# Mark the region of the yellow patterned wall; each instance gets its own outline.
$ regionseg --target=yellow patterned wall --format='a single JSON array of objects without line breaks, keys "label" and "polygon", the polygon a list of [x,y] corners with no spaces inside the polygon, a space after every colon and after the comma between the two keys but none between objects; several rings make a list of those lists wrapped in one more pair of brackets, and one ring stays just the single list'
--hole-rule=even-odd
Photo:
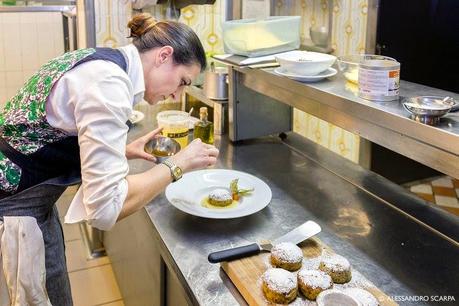
[{"label": "yellow patterned wall", "polygon": [[[181,14],[179,21],[184,23],[191,27],[198,35],[206,51],[206,52],[214,54],[223,53],[222,32],[221,24],[225,17],[225,5],[227,0],[216,0],[213,5],[190,5],[182,9],[181,10]],[[159,20],[166,18],[164,6],[157,5],[147,9],[146,10]]]},{"label": "yellow patterned wall", "polygon": [[183,8],[179,21],[183,22],[188,25],[197,33],[201,40],[206,51],[207,52],[216,54],[223,53],[222,32],[221,24],[225,17],[225,0],[218,0],[212,5],[191,5]]},{"label": "yellow patterned wall", "polygon": [[126,37],[129,35],[127,27],[127,22],[131,19],[132,13],[132,6],[130,0],[95,0],[95,21],[96,43],[97,47],[111,47],[116,48],[127,44],[131,41]]},{"label": "yellow patterned wall", "polygon": [[[368,0],[333,0],[333,9],[332,47],[336,56],[347,54],[362,53],[365,51],[366,28],[367,18]],[[355,162],[359,162],[359,150],[360,138],[356,135],[331,124],[316,117],[298,110],[294,108],[294,131],[346,158]],[[275,0],[274,11],[276,15],[300,15],[302,19],[301,38],[303,43],[307,43],[309,39],[309,28],[314,25],[327,26],[329,13],[328,0]]]}]

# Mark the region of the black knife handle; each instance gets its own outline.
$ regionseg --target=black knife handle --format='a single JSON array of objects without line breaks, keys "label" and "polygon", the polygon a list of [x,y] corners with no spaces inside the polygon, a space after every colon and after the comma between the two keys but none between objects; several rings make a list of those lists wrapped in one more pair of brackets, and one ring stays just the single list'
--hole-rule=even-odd
[{"label": "black knife handle", "polygon": [[228,261],[237,259],[253,255],[260,254],[260,248],[257,242],[249,245],[228,249],[211,253],[208,256],[208,261],[211,263],[218,263],[224,261]]}]

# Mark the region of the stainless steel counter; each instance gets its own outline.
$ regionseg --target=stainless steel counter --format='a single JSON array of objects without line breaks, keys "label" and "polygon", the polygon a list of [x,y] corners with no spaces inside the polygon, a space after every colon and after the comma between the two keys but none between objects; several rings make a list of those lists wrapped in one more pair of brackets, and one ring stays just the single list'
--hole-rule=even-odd
[{"label": "stainless steel counter", "polygon": [[[452,295],[459,301],[459,242],[459,220],[445,213],[408,193],[400,187],[292,133],[285,143],[274,137],[267,137],[233,144],[225,138],[217,138],[217,145],[221,151],[217,167],[245,171],[262,179],[272,188],[273,196],[270,205],[258,213],[247,217],[229,220],[217,220],[195,217],[182,212],[170,205],[164,195],[160,195],[145,208],[163,258],[169,269],[174,272],[187,294],[188,303],[198,305],[236,305],[244,302],[235,288],[219,266],[208,263],[207,256],[209,252],[258,240],[274,238],[288,231],[309,219],[316,220],[324,230],[317,236],[337,252],[348,258],[353,266],[390,296],[431,295]],[[413,210],[421,211],[430,210],[429,218],[445,225],[451,231],[442,234],[396,208],[395,202],[405,202],[413,205]],[[142,124],[132,129],[129,136],[132,140],[153,127],[151,122]],[[131,173],[139,172],[151,167],[151,163],[134,160],[131,164]],[[411,305],[421,305],[419,301]],[[144,245],[150,241],[141,241]]]},{"label": "stainless steel counter", "polygon": [[[270,98],[277,100],[318,117],[343,128],[369,140],[451,176],[459,179],[459,113],[451,113],[442,118],[440,124],[434,127],[417,122],[409,118],[410,114],[404,109],[400,101],[384,102],[368,101],[357,96],[357,88],[339,75],[317,83],[301,83],[275,74],[272,69],[255,69],[239,67],[231,67],[230,72],[230,97],[229,102],[230,134],[237,124],[237,109],[244,103],[250,104],[250,101],[236,101],[238,87],[242,86]],[[419,95],[430,95],[449,96],[459,100],[458,94],[408,82],[401,81],[400,92],[401,97],[407,97]],[[251,116],[245,113],[244,116]]]}]

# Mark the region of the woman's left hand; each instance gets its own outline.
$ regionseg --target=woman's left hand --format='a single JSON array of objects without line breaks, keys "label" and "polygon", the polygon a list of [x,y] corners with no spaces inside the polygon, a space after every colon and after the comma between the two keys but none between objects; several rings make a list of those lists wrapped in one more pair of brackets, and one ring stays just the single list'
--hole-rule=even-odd
[{"label": "woman's left hand", "polygon": [[139,158],[154,162],[156,161],[156,158],[152,155],[145,152],[144,149],[145,144],[152,139],[157,137],[161,135],[162,128],[157,128],[151,132],[133,141],[126,146],[126,158],[129,159],[134,159]]}]

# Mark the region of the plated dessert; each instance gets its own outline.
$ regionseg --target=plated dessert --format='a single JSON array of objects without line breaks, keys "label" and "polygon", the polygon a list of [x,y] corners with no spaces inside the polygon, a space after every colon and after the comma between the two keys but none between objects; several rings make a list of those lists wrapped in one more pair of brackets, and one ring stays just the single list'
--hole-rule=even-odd
[{"label": "plated dessert", "polygon": [[238,179],[235,179],[230,182],[229,188],[216,188],[210,192],[208,196],[203,199],[201,203],[203,207],[210,208],[218,208],[216,209],[235,207],[243,196],[247,195],[254,191],[254,188],[248,189],[240,189],[238,185]]}]

